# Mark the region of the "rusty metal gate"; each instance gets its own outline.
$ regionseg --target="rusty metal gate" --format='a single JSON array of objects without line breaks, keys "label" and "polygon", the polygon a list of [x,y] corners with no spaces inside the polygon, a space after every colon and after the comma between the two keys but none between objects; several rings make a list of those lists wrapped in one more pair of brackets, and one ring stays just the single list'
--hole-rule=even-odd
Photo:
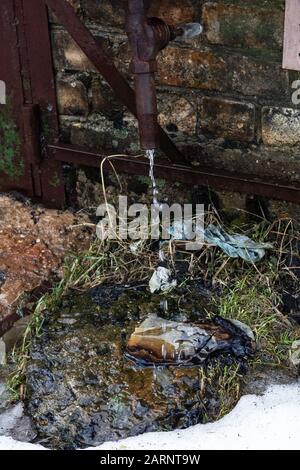
[{"label": "rusty metal gate", "polygon": [[[66,0],[0,0],[0,84],[5,92],[5,98],[0,104],[0,190],[13,189],[23,190],[26,194],[40,199],[48,205],[60,207],[65,203],[65,191],[62,170],[63,163],[98,167],[105,156],[96,151],[90,151],[65,144],[60,140],[54,75],[48,17],[48,8],[52,10],[60,24],[66,29],[94,66],[110,85],[118,97],[135,116],[136,112],[134,92],[98,42],[77,16],[71,4]],[[197,167],[195,170],[185,163],[185,158],[162,129],[160,129],[160,147],[168,159],[157,159],[156,172],[158,177],[195,185],[203,185],[218,189],[231,190],[255,195],[296,202],[300,202],[300,186],[294,186],[283,181],[264,181],[249,175],[220,171],[210,168]],[[139,175],[148,175],[148,161],[144,159],[133,159],[129,157],[115,157],[114,166],[119,171]],[[107,164],[107,171],[112,168]]]}]

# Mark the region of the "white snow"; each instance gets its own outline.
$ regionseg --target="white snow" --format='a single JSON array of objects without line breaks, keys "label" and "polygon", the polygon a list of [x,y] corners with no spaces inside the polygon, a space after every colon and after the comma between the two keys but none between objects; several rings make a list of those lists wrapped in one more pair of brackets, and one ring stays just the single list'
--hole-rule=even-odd
[{"label": "white snow", "polygon": [[10,437],[8,437],[0,436],[0,451],[5,450],[45,450],[45,448],[41,446],[34,444],[19,442]]},{"label": "white snow", "polygon": [[23,413],[23,406],[20,402],[18,404],[0,414],[0,434],[6,435],[10,430],[12,430],[17,423],[18,420],[22,417]]},{"label": "white snow", "polygon": [[[234,410],[221,420],[212,424],[198,425],[185,430],[162,433],[151,433],[113,443],[113,442],[106,443],[96,449],[103,450],[117,449],[122,450],[179,450],[250,449],[268,449],[273,450],[300,449],[300,382],[287,385],[276,385],[269,387],[263,396],[249,395],[242,397]],[[0,450],[9,449],[41,449],[40,446],[19,443],[10,438],[0,436]]]}]

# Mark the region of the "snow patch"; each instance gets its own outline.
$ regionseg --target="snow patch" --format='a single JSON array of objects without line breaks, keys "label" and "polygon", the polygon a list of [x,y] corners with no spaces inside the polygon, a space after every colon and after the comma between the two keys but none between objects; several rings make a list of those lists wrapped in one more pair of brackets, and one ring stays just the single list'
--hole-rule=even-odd
[{"label": "snow patch", "polygon": [[[256,449],[281,450],[299,450],[300,446],[299,440],[300,430],[300,382],[287,385],[276,385],[269,387],[263,396],[249,395],[242,397],[234,410],[218,422],[194,426],[188,429],[162,433],[150,433],[116,442],[108,442],[95,449],[100,450],[176,450],[180,449],[187,450],[232,450],[252,450]],[[41,446],[19,442],[7,437],[0,437],[0,450],[43,449]],[[87,450],[96,450],[92,448]]]}]

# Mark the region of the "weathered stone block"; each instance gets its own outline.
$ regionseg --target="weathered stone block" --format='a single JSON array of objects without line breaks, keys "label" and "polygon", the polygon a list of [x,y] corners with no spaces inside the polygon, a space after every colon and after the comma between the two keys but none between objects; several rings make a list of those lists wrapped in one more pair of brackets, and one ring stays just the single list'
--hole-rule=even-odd
[{"label": "weathered stone block", "polygon": [[255,109],[254,105],[231,100],[207,97],[203,99],[200,119],[200,123],[202,130],[206,131],[216,136],[231,140],[244,141],[250,142],[254,140],[255,134]]},{"label": "weathered stone block", "polygon": [[298,147],[284,146],[276,147],[256,144],[246,145],[242,142],[239,146],[237,142],[226,141],[222,138],[214,139],[211,137],[203,142],[194,143],[191,145],[185,143],[181,147],[187,157],[193,166],[197,166],[201,165],[233,172],[259,176],[265,179],[287,181],[299,183],[300,179],[299,162],[299,152]]},{"label": "weathered stone block", "polygon": [[229,55],[226,59],[228,66],[231,71],[231,87],[234,92],[240,93],[246,96],[256,96],[264,99],[267,97],[276,100],[282,100],[288,98],[290,93],[289,88],[288,72],[282,69],[281,63],[270,60],[272,57],[261,56],[261,55],[256,56],[237,54]]},{"label": "weathered stone block", "polygon": [[[105,25],[120,27],[123,27],[125,23],[125,6],[124,2],[116,0],[103,0],[99,3],[94,0],[81,0],[81,7],[84,12],[87,19]],[[163,2],[160,0],[152,0],[149,12],[149,16],[156,16],[162,18],[170,24],[176,24],[186,22],[194,21],[197,12],[196,7],[197,1],[187,1],[183,3],[181,0],[166,0]]]},{"label": "weathered stone block", "polygon": [[228,77],[228,72],[226,63],[224,59],[218,55],[212,52],[183,49],[175,46],[170,46],[162,52],[158,63],[159,73],[158,80],[160,84],[167,85],[201,89],[222,91],[226,89]]},{"label": "weathered stone block", "polygon": [[[94,0],[81,0],[81,9],[84,11],[86,19],[94,21],[100,24],[112,26],[123,27],[125,23],[125,13],[124,2],[106,0],[102,0],[100,4]],[[149,16],[156,16],[164,19],[167,23],[171,24],[186,23],[194,20],[197,12],[197,1],[187,1],[183,4],[181,0],[166,0],[162,3],[161,0],[153,0],[149,12]]]},{"label": "weathered stone block", "polygon": [[220,206],[223,210],[228,211],[229,211],[236,214],[234,215],[238,215],[240,212],[244,212],[246,208],[246,201],[247,195],[239,193],[234,192],[218,191],[217,193],[219,201]]},{"label": "weathered stone block", "polygon": [[[203,0],[152,0],[150,15],[161,17],[170,24],[199,20],[201,10],[205,26],[205,33],[202,39],[197,38],[186,42],[175,42],[159,54],[157,82],[158,88],[159,122],[193,162],[231,171],[237,171],[294,181],[299,181],[299,157],[296,145],[300,142],[298,111],[284,108],[290,106],[291,92],[287,71],[283,70],[281,64],[282,29],[285,0],[216,0],[211,2]],[[55,65],[58,72],[58,91],[59,111],[62,116],[61,129],[64,141],[111,153],[138,152],[138,134],[135,122],[110,88],[98,74],[88,59],[66,32],[54,25],[53,30],[53,46]],[[131,55],[124,29],[124,2],[120,0],[70,0],[77,13],[85,22],[124,75],[131,82],[132,76],[129,71]],[[262,110],[262,137],[264,145],[255,145],[256,117],[256,108],[269,105]],[[70,82],[64,83],[68,74],[82,84],[71,89]]]},{"label": "weathered stone block", "polygon": [[284,12],[278,9],[270,8],[264,5],[260,8],[249,3],[243,5],[239,4],[218,3],[214,2],[206,2],[203,8],[203,19],[207,38],[210,43],[242,48],[244,47],[255,48],[278,49],[282,48],[283,36]]},{"label": "weathered stone block", "polygon": [[264,107],[262,111],[262,136],[263,142],[267,145],[273,145],[277,146],[286,145],[299,145],[300,141],[300,110],[290,108],[268,107]]},{"label": "weathered stone block", "polygon": [[61,125],[64,138],[68,138],[69,143],[93,150],[98,150],[100,154],[104,151],[106,154],[125,153],[135,153],[139,151],[138,138],[138,132],[136,126],[135,120],[128,115],[123,117],[122,125],[118,126],[112,121],[101,115],[91,115],[88,120],[75,121],[71,118],[65,117],[61,119]]},{"label": "weathered stone block", "polygon": [[67,32],[61,30],[53,31],[52,38],[54,61],[55,68],[58,70],[87,71],[95,71],[95,69],[89,60],[83,52],[77,45]]},{"label": "weathered stone block", "polygon": [[89,110],[89,106],[88,102],[87,91],[83,83],[75,78],[70,77],[69,79],[59,79],[57,82],[57,96],[59,112],[60,114],[69,115],[73,115],[84,116],[88,114]]},{"label": "weathered stone block", "polygon": [[269,206],[268,208],[270,213],[273,218],[277,220],[280,219],[285,219],[292,218],[295,224],[296,224],[294,228],[299,227],[300,215],[300,206],[299,204],[289,203],[285,201],[268,200],[268,204],[269,202]]},{"label": "weathered stone block", "polygon": [[[55,69],[60,70],[77,71],[88,72],[96,72],[98,73],[96,69],[81,49],[77,45],[76,43],[66,31],[62,30],[54,30],[52,34],[53,53]],[[94,34],[99,44],[104,49],[108,56],[115,60],[116,64],[122,65],[122,70],[128,67],[130,57],[127,39],[119,36],[117,38],[113,37],[111,39],[105,36],[101,36],[98,32]]]},{"label": "weathered stone block", "polygon": [[82,10],[86,19],[98,22],[104,25],[117,26],[115,27],[123,26],[125,22],[125,13],[124,6],[123,8],[120,1],[101,0],[100,2],[93,0],[80,0]]},{"label": "weathered stone block", "polygon": [[122,104],[116,97],[113,91],[108,84],[107,84],[99,77],[93,77],[91,84],[90,90],[90,94],[92,110],[95,113],[101,113],[106,116],[109,120],[115,121],[116,124],[122,120],[123,113],[125,112],[125,108]]},{"label": "weathered stone block", "polygon": [[191,1],[189,0],[182,2],[182,0],[166,0],[162,2],[161,0],[152,0],[149,12],[149,16],[156,16],[161,18],[169,24],[177,24],[195,21],[197,20],[197,6],[198,0]]},{"label": "weathered stone block", "polygon": [[191,103],[188,99],[176,95],[174,96],[164,93],[159,96],[159,123],[169,132],[176,134],[178,132],[194,135],[196,131],[197,121],[197,107]]}]

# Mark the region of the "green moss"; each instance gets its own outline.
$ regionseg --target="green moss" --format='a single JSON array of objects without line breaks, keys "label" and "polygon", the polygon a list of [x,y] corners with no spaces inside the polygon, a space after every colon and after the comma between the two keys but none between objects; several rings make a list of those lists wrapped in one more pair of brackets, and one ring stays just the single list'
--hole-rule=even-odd
[{"label": "green moss", "polygon": [[138,182],[142,183],[143,184],[149,185],[150,183],[150,177],[146,176],[137,176],[136,178]]},{"label": "green moss", "polygon": [[139,152],[140,148],[138,144],[136,143],[131,143],[130,146],[130,151],[135,152]]},{"label": "green moss", "polygon": [[18,179],[23,174],[24,168],[24,164],[20,155],[21,145],[20,137],[16,129],[16,125],[12,118],[9,105],[0,108],[0,171],[3,172],[12,179]]},{"label": "green moss", "polygon": [[258,9],[266,9],[279,10],[283,11],[285,7],[285,0],[232,0],[222,0],[222,3],[237,5],[244,6],[242,7],[249,6],[254,7]]},{"label": "green moss", "polygon": [[22,81],[24,90],[26,91],[30,90],[30,81],[28,79],[24,78],[23,79]]},{"label": "green moss", "polygon": [[156,180],[156,185],[159,190],[163,190],[164,189],[166,185],[166,181],[164,179],[158,178]]},{"label": "green moss", "polygon": [[55,187],[55,188],[59,186],[61,182],[59,177],[57,173],[54,173],[54,174],[52,178],[49,183],[51,186]]},{"label": "green moss", "polygon": [[271,49],[274,35],[274,24],[272,20],[266,16],[265,15],[263,23],[262,21],[257,23],[254,27],[254,34],[259,41],[260,42],[270,46]]},{"label": "green moss", "polygon": [[41,121],[41,131],[44,138],[46,138],[49,134],[50,130],[49,125],[46,119],[45,120],[45,116],[42,116]]},{"label": "green moss", "polygon": [[129,131],[124,128],[120,129],[113,129],[113,132],[112,130],[114,137],[115,137],[122,140],[127,138],[129,133],[127,132]]},{"label": "green moss", "polygon": [[245,34],[246,27],[245,20],[238,17],[235,21],[231,16],[227,21],[223,21],[220,25],[220,32],[222,37],[228,42],[237,45],[243,45]]},{"label": "green moss", "polygon": [[255,58],[256,62],[261,62],[265,67],[266,63],[267,62],[272,63],[274,62],[279,63],[281,59],[281,53],[279,52],[269,50],[265,49],[248,48],[246,52],[247,52],[247,56]]}]

